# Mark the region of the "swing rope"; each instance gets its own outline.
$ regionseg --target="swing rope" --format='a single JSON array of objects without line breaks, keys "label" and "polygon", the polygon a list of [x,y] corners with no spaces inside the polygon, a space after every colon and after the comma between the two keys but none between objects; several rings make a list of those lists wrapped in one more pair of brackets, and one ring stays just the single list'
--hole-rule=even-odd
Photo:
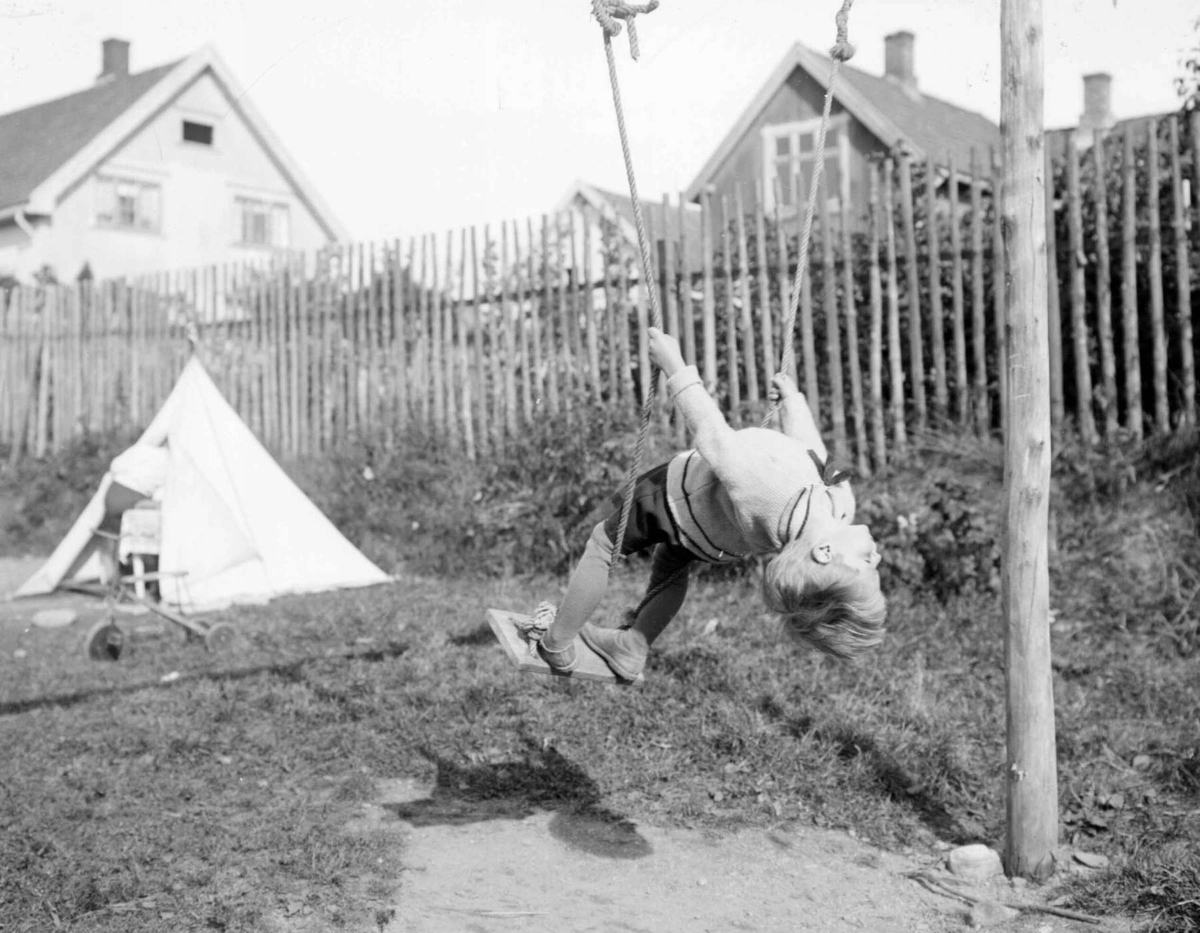
[{"label": "swing rope", "polygon": [[[645,230],[621,99],[612,40],[622,29],[621,19],[627,24],[631,56],[635,62],[640,57],[634,17],[656,10],[660,0],[651,0],[643,4],[630,4],[615,0],[592,0],[593,14],[601,26],[620,142],[627,178],[642,267],[642,283],[648,294],[652,325],[662,331],[663,326],[647,236]],[[830,51],[832,64],[817,141],[814,171],[808,198],[796,270],[783,329],[785,336],[780,372],[787,373],[795,366],[794,332],[804,273],[809,253],[817,199],[824,160],[823,155],[837,74],[842,63],[850,59],[856,51],[848,38],[848,19],[853,0],[844,0],[835,18],[837,31],[835,44]],[[641,416],[633,458],[623,495],[619,522],[609,567],[609,573],[622,559],[621,552],[653,411],[653,402],[658,390],[658,368],[652,365],[648,391],[642,403]],[[763,423],[767,426],[780,408],[778,400],[772,406]]]},{"label": "swing rope", "polygon": [[[783,327],[784,341],[780,369],[780,373],[790,373],[795,367],[795,346],[794,331],[805,269],[807,265],[823,166],[825,141],[830,118],[836,79],[841,64],[853,56],[855,49],[848,39],[848,16],[853,0],[844,0],[835,18],[837,30],[836,41],[830,52],[832,63],[815,150],[816,155],[813,175],[808,196],[795,274]],[[780,401],[774,401],[763,422],[763,427],[768,426],[780,408]],[[786,261],[786,257],[780,257],[780,261]]]},{"label": "swing rope", "polygon": [[[639,54],[634,18],[638,15],[651,12],[659,6],[659,0],[651,0],[644,4],[628,4],[614,0],[592,0],[593,13],[601,26],[620,141],[627,177],[642,267],[642,285],[648,294],[652,325],[659,329],[663,328],[649,247],[641,212],[641,207],[622,106],[612,38],[620,34],[623,25],[617,20],[624,20],[628,27],[631,57],[636,61]],[[621,560],[621,547],[625,537],[635,489],[653,412],[653,401],[658,389],[658,368],[651,365],[648,393],[642,401],[641,416],[632,463],[623,496],[618,528],[609,567],[609,573]]]}]

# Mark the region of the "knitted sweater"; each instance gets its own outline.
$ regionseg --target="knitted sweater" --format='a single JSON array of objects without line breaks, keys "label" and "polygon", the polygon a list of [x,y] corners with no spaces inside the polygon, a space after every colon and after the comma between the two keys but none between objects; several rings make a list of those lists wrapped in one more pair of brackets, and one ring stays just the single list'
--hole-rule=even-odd
[{"label": "knitted sweater", "polygon": [[803,395],[787,398],[781,410],[782,432],[756,427],[735,430],[727,424],[713,398],[705,391],[695,366],[687,366],[669,379],[668,389],[677,409],[693,433],[695,448],[678,454],[668,463],[667,500],[684,545],[705,560],[719,564],[755,555],[774,553],[801,534],[812,514],[819,510],[840,522],[851,523],[856,505],[848,481],[827,486],[812,456],[825,460],[826,452]]}]

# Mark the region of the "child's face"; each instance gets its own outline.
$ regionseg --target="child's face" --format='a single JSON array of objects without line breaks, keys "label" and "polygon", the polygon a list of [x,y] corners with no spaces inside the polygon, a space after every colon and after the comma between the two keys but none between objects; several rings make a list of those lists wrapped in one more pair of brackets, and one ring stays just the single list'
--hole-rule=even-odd
[{"label": "child's face", "polygon": [[875,542],[866,525],[859,524],[840,527],[829,532],[825,537],[825,541],[830,547],[830,558],[854,569],[861,569],[867,571],[874,571],[881,559]]}]

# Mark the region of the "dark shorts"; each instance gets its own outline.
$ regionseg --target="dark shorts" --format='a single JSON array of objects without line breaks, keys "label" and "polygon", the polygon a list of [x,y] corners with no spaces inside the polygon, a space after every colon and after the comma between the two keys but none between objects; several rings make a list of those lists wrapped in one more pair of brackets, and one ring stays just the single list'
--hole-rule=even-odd
[{"label": "dark shorts", "polygon": [[[668,463],[664,463],[642,474],[636,481],[629,517],[623,541],[619,543],[622,555],[637,553],[659,544],[680,547],[678,532],[667,505],[667,479]],[[611,542],[616,546],[624,494],[623,490],[612,497],[614,509],[603,525]]]},{"label": "dark shorts", "polygon": [[119,533],[123,513],[149,497],[120,483],[114,481],[109,484],[104,503],[105,513],[99,525],[99,530],[115,535]]}]

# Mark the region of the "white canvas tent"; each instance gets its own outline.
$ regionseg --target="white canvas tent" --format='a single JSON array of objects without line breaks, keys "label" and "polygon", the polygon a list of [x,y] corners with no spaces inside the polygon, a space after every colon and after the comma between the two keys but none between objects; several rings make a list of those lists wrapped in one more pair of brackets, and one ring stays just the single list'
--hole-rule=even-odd
[{"label": "white canvas tent", "polygon": [[[163,602],[183,612],[205,611],[237,603],[260,603],[280,595],[379,584],[391,579],[352,545],[287,476],[219,392],[198,359],[193,357],[139,443],[166,446],[169,456],[168,475],[161,494],[161,533],[159,570],[167,576],[161,586]],[[18,597],[46,594],[69,584],[100,580],[100,563],[94,529],[100,524],[111,474],[106,474],[93,498],[50,558],[14,595]]]}]

